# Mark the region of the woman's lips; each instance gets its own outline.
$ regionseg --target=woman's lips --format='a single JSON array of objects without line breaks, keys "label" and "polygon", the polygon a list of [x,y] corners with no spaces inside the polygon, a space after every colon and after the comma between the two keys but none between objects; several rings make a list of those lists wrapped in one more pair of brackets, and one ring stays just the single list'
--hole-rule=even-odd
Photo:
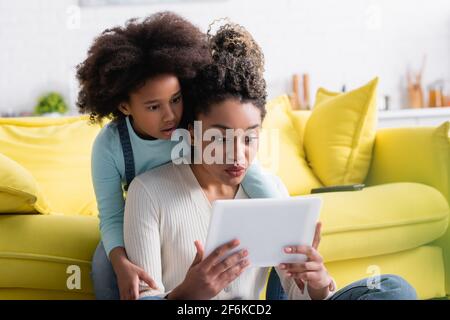
[{"label": "woman's lips", "polygon": [[245,172],[245,168],[240,166],[236,166],[234,167],[233,167],[225,169],[228,175],[234,178],[242,176]]}]

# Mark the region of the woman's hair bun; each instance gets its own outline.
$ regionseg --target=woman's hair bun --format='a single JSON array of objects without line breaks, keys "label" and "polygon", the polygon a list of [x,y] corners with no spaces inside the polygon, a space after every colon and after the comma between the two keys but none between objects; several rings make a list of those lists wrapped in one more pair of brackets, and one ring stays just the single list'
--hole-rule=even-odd
[{"label": "woman's hair bun", "polygon": [[229,22],[220,26],[214,34],[211,30],[217,21],[211,24],[207,33],[209,50],[212,62],[200,70],[192,83],[185,100],[192,110],[194,115],[201,113],[207,113],[211,105],[230,98],[234,98],[244,102],[250,102],[260,109],[262,118],[265,114],[266,92],[266,83],[264,79],[264,57],[261,49],[247,30],[243,27],[237,24]]},{"label": "woman's hair bun", "polygon": [[215,20],[209,27],[207,35],[211,53],[214,63],[224,66],[232,70],[238,70],[244,68],[251,69],[253,73],[260,75],[262,77],[264,70],[264,56],[261,49],[247,30],[243,27],[237,24],[229,22],[220,26],[215,34],[212,34],[212,29],[220,20]]}]

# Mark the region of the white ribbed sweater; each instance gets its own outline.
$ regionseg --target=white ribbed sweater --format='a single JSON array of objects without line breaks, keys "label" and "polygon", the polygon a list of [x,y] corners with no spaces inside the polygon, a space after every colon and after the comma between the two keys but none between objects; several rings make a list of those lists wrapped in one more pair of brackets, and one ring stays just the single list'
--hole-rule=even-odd
[{"label": "white ribbed sweater", "polygon": [[[211,205],[198,182],[189,165],[175,165],[171,163],[147,172],[135,178],[129,188],[125,207],[124,226],[124,234],[125,248],[129,259],[135,264],[143,268],[156,282],[159,290],[151,290],[142,281],[140,290],[146,290],[140,296],[164,296],[182,282],[195,256],[196,252],[194,241],[199,240],[205,244],[211,211]],[[269,268],[249,267],[243,274],[217,295],[214,299],[258,299],[267,279]],[[284,288],[290,299],[310,299],[306,289],[302,294],[292,279],[285,277],[283,272],[277,270]],[[287,190],[278,178],[273,176],[274,182],[278,185],[281,192],[288,196]],[[236,197],[244,198],[248,197],[241,187]]]}]

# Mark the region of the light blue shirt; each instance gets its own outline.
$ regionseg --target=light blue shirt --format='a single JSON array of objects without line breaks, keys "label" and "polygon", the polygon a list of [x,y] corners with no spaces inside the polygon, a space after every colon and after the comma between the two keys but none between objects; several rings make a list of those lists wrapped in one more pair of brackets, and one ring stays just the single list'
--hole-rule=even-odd
[{"label": "light blue shirt", "polygon": [[[125,201],[122,185],[126,183],[124,159],[116,122],[110,122],[100,131],[94,142],[92,153],[92,178],[99,212],[101,237],[108,258],[111,250],[117,247],[124,247],[123,230],[124,211]],[[136,176],[170,161],[172,148],[179,142],[167,140],[147,140],[139,137],[132,127],[128,117],[126,121],[134,156]],[[259,198],[280,197],[279,191],[272,183],[270,177],[263,172],[259,165],[253,164],[249,169],[242,183],[244,189],[250,198]]]}]

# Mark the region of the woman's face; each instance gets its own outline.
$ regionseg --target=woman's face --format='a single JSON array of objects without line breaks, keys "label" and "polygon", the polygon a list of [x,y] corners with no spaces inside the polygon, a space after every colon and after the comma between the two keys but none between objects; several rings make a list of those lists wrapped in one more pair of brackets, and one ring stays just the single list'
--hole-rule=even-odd
[{"label": "woman's face", "polygon": [[[203,139],[202,144],[203,156],[202,167],[213,179],[226,185],[235,186],[241,183],[249,166],[256,155],[261,124],[261,112],[253,103],[243,103],[236,99],[228,99],[220,103],[212,105],[207,114],[199,114],[196,120],[202,122],[202,137],[208,130],[209,138]],[[209,164],[211,159],[205,159],[211,156],[214,158],[216,163]]]},{"label": "woman's face", "polygon": [[183,105],[180,84],[176,76],[169,74],[163,74],[148,79],[143,86],[129,94],[129,101],[124,103],[120,106],[120,110],[126,115],[131,115],[133,120],[133,127],[139,135],[145,138],[170,139],[172,132],[179,126],[183,111]]}]

